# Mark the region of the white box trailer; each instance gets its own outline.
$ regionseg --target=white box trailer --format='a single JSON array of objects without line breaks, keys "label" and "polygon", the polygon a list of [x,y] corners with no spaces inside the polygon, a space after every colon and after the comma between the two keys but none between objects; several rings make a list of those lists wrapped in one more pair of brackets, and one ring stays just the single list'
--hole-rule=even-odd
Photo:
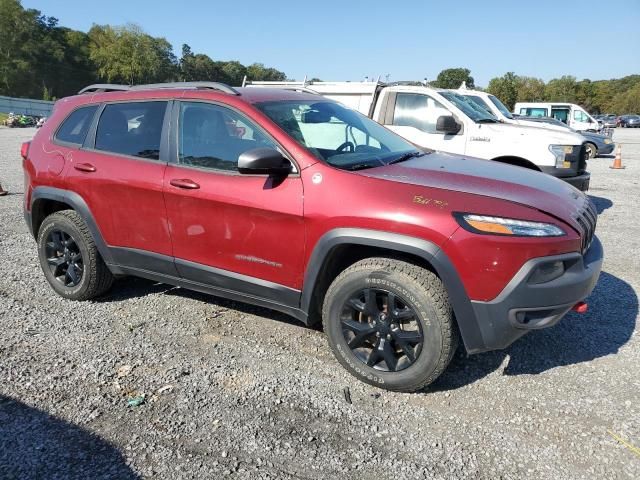
[{"label": "white box trailer", "polygon": [[583,191],[589,188],[590,175],[586,170],[587,154],[582,136],[576,133],[531,126],[503,123],[491,113],[471,99],[452,91],[433,88],[418,84],[385,84],[378,82],[306,82],[243,82],[247,87],[296,89],[318,94],[341,103],[370,117],[418,146],[426,148],[502,162],[542,171],[563,179]]}]

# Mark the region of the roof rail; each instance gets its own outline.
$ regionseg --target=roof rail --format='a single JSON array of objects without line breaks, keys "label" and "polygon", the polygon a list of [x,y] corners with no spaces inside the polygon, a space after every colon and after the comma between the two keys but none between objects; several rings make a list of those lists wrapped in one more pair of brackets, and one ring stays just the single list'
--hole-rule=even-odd
[{"label": "roof rail", "polygon": [[219,82],[197,81],[191,82],[172,82],[151,84],[135,85],[130,87],[130,90],[168,89],[180,89],[184,88],[186,89],[190,88],[197,89],[210,89],[217,90],[232,95],[241,95],[238,91],[226,84]]},{"label": "roof rail", "polygon": [[130,86],[126,85],[114,84],[92,84],[80,90],[78,94],[88,93],[95,92],[120,91],[126,91],[130,89]]},{"label": "roof rail", "polygon": [[124,91],[139,90],[162,89],[186,89],[190,88],[197,89],[210,89],[217,90],[232,95],[241,95],[238,91],[226,84],[218,82],[204,82],[172,82],[151,84],[135,85],[134,86],[114,84],[94,84],[86,87],[78,92],[80,94],[94,92]]}]

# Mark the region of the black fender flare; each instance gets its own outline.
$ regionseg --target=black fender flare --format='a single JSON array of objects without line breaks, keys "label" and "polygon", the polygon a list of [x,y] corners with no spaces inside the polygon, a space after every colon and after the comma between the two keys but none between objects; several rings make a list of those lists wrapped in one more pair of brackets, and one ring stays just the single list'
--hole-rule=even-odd
[{"label": "black fender flare", "polygon": [[427,240],[396,233],[356,228],[337,228],[326,233],[318,240],[310,256],[305,273],[303,288],[301,296],[301,310],[309,313],[315,286],[325,261],[336,246],[347,244],[382,248],[420,257],[430,264],[442,281],[450,300],[465,347],[469,353],[482,350],[484,345],[479,325],[470,300],[459,276],[453,264],[444,252],[434,243]]},{"label": "black fender flare", "polygon": [[37,239],[37,233],[34,229],[32,214],[35,203],[39,200],[54,200],[69,205],[72,209],[78,213],[87,225],[91,233],[97,248],[104,261],[114,274],[121,274],[120,269],[116,266],[109,249],[103,237],[90,209],[84,199],[77,193],[69,190],[52,187],[42,186],[38,186],[33,190],[29,212],[24,212],[29,228]]}]

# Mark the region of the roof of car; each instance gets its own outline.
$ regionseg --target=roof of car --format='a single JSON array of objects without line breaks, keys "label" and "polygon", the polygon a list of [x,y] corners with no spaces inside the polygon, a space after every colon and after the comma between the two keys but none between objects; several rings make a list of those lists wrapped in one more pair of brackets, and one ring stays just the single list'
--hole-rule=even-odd
[{"label": "roof of car", "polygon": [[60,99],[58,105],[74,105],[90,103],[121,101],[141,101],[155,99],[170,99],[174,98],[195,99],[214,99],[219,101],[227,98],[230,104],[246,103],[253,104],[274,101],[333,101],[318,95],[288,89],[266,88],[252,88],[248,87],[233,89],[238,93],[234,95],[214,89],[186,88],[174,87],[170,88],[144,88],[127,90],[97,91],[89,91],[73,96]]}]

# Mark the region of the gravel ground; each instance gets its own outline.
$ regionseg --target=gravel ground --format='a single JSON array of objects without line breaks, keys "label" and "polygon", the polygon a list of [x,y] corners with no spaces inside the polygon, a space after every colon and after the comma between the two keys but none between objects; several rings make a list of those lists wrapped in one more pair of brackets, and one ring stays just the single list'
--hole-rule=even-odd
[{"label": "gravel ground", "polygon": [[[22,219],[22,176],[18,147],[35,133],[32,129],[16,130],[0,128],[0,181],[12,193],[0,201],[0,478],[210,478],[293,479],[347,478],[354,479],[485,478],[544,479],[640,478],[640,455],[611,435],[640,448],[640,341],[637,328],[640,281],[640,221],[637,217],[640,188],[640,130],[616,130],[614,139],[622,144],[626,170],[609,170],[612,157],[591,160],[592,196],[600,209],[599,234],[605,248],[605,267],[585,315],[571,314],[554,328],[529,334],[504,351],[470,356],[459,353],[441,379],[423,394],[392,394],[358,382],[344,371],[333,358],[321,331],[307,328],[280,314],[138,279],[119,280],[108,296],[96,302],[73,303],[56,296],[46,283],[38,265],[35,246]],[[145,394],[143,404],[129,407],[128,400]],[[352,404],[345,401],[345,387],[349,387]]]}]

